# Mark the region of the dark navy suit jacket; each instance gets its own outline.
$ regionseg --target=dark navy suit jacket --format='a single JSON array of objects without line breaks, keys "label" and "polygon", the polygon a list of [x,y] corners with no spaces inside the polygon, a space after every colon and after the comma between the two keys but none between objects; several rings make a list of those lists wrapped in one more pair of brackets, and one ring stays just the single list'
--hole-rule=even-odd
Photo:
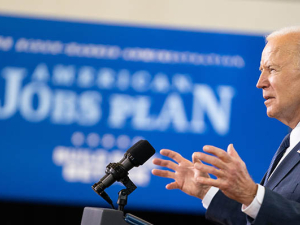
[{"label": "dark navy suit jacket", "polygon": [[208,208],[206,214],[206,218],[216,224],[233,225],[247,225],[251,224],[260,225],[300,225],[300,153],[296,152],[300,149],[300,141],[279,165],[270,178],[269,181],[265,182],[265,175],[261,182],[261,184],[265,186],[265,195],[259,212],[255,220],[254,220],[241,211],[241,204],[227,197],[220,191],[216,194]]}]

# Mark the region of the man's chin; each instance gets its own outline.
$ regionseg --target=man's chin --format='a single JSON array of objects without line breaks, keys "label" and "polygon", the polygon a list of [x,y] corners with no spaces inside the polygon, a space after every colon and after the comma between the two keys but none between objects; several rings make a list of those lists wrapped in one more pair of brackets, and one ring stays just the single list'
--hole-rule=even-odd
[{"label": "man's chin", "polygon": [[267,116],[271,118],[275,118],[274,110],[273,112],[272,110],[267,108]]}]

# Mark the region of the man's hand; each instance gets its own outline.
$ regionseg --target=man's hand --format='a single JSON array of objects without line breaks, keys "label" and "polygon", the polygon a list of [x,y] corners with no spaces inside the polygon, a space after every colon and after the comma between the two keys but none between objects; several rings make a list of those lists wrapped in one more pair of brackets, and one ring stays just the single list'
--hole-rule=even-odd
[{"label": "man's hand", "polygon": [[248,206],[253,200],[256,194],[257,190],[257,186],[251,178],[248,172],[245,164],[239,156],[231,143],[228,147],[227,152],[219,148],[212,146],[205,145],[202,150],[213,155],[209,155],[204,153],[197,152],[193,154],[194,158],[213,165],[211,166],[196,162],[195,164],[195,168],[205,173],[211,174],[217,177],[217,179],[213,179],[208,177],[197,177],[197,181],[202,184],[205,185],[218,187],[226,196]]},{"label": "man's hand", "polygon": [[174,172],[166,170],[154,169],[152,170],[152,174],[162,177],[174,179],[175,181],[167,185],[166,188],[170,190],[173,189],[179,189],[187,194],[203,199],[205,195],[210,188],[210,185],[202,184],[196,181],[200,177],[209,179],[209,175],[205,172],[201,172],[201,171],[194,168],[194,163],[197,162],[197,165],[201,165],[201,161],[195,158],[193,153],[193,164],[192,162],[182,157],[179,153],[165,149],[160,150],[161,155],[166,156],[174,160],[175,162],[170,160],[166,160],[155,158],[153,161],[154,164],[160,166],[165,167],[174,171]]}]

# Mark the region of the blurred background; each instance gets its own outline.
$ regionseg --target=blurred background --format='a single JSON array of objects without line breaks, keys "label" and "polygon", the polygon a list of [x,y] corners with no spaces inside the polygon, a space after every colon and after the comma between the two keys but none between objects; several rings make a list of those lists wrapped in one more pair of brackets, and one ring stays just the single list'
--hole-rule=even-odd
[{"label": "blurred background", "polygon": [[[267,168],[273,154],[288,129],[277,121],[267,117],[261,91],[255,87],[259,74],[260,55],[265,43],[264,36],[273,30],[299,24],[299,0],[282,0],[238,1],[234,0],[136,1],[101,0],[69,1],[1,0],[0,5],[0,217],[1,224],[80,224],[83,208],[87,206],[109,208],[108,204],[91,189],[92,185],[105,175],[105,168],[109,162],[118,162],[128,148],[141,139],[147,139],[157,151],[155,157],[161,157],[158,150],[165,148],[177,151],[190,160],[193,152],[202,150],[202,145],[209,144],[225,149],[230,142],[234,144],[254,180],[259,182]],[[154,224],[210,224],[204,217],[205,210],[200,200],[176,190],[168,191],[164,186],[172,180],[151,176],[151,170],[156,167],[150,161],[130,171],[129,176],[138,188],[130,195],[125,210]],[[124,187],[116,183],[106,190],[116,205],[119,191]]]}]

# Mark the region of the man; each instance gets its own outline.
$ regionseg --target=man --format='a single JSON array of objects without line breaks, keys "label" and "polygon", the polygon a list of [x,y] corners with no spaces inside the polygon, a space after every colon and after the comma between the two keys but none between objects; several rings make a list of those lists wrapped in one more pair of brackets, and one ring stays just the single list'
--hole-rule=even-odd
[{"label": "man", "polygon": [[[256,87],[262,89],[268,116],[277,119],[292,129],[291,133],[287,135],[274,157],[269,169],[260,184],[256,184],[251,178],[244,163],[231,143],[226,151],[213,146],[203,146],[203,152],[193,153],[193,163],[173,151],[164,149],[160,153],[176,161],[157,159],[152,160],[154,164],[168,168],[174,171],[155,169],[151,172],[158,176],[175,179],[175,181],[167,185],[166,189],[179,189],[188,194],[202,199],[202,203],[207,210],[206,218],[218,224],[257,224],[279,224],[283,225],[292,224],[300,224],[300,154],[297,152],[300,148],[300,40],[300,27],[283,28],[267,36],[267,43],[262,53],[260,67],[261,73]],[[217,179],[210,178],[209,174],[213,174]],[[202,160],[212,166],[201,163]]]}]

